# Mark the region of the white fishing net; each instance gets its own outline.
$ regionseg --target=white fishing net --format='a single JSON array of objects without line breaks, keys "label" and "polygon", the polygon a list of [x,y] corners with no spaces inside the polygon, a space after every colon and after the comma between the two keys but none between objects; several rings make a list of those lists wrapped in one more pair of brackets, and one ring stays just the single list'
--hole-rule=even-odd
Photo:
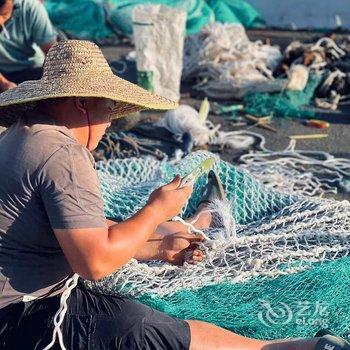
[{"label": "white fishing net", "polygon": [[[204,262],[194,265],[175,266],[161,262],[142,263],[132,260],[120,270],[97,284],[88,283],[90,288],[95,288],[106,293],[115,293],[120,292],[133,296],[148,294],[160,296],[170,295],[181,290],[195,289],[224,282],[233,283],[246,281],[254,277],[276,277],[302,271],[310,267],[312,263],[336,259],[348,255],[350,246],[350,205],[348,201],[338,201],[301,196],[296,190],[300,179],[287,187],[288,178],[282,182],[281,188],[288,191],[282,192],[274,189],[280,185],[271,174],[271,187],[263,185],[247,172],[217,158],[215,168],[220,177],[228,197],[228,203],[217,202],[212,205],[211,210],[217,214],[212,227],[205,232],[211,239],[203,243],[201,247],[205,252]],[[160,162],[150,158],[137,158],[104,162],[97,164],[102,184],[102,194],[106,204],[106,215],[122,219],[127,218],[144,205],[153,189],[170,180],[175,173],[186,174],[202,160],[213,155],[206,152],[195,152],[176,165],[165,162]],[[206,182],[206,177],[202,176],[196,183],[193,194],[181,216],[186,217],[193,214],[200,199],[201,190]],[[265,163],[250,164],[248,155],[245,160],[256,175],[268,183],[269,170],[264,169],[267,160],[263,157]],[[328,185],[320,180],[308,184],[305,193],[321,191],[323,184],[328,191]],[[344,172],[348,164],[339,162],[330,170],[332,161],[328,161],[329,175]],[[281,169],[274,165],[273,170],[283,169],[287,175],[289,166],[283,163]],[[305,159],[299,159],[302,166]],[[314,167],[310,166],[310,175]]]},{"label": "white fishing net", "polygon": [[344,197],[350,196],[350,159],[342,158],[337,158],[328,153],[320,151],[295,151],[296,143],[292,140],[286,150],[277,152],[270,151],[265,148],[265,140],[259,134],[254,135],[260,139],[260,145],[261,151],[257,151],[245,154],[240,157],[241,166],[249,172],[262,183],[264,183],[267,187],[274,188],[280,191],[307,196],[323,197],[339,193],[339,190],[344,193]]}]

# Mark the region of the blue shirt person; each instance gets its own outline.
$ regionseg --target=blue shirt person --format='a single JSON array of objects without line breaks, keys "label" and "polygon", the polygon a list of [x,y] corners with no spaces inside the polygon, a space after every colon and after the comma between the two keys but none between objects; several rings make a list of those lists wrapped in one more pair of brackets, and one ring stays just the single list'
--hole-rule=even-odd
[{"label": "blue shirt person", "polygon": [[26,80],[32,80],[41,78],[41,68],[44,60],[44,56],[56,40],[56,33],[51,23],[47,13],[42,3],[38,0],[0,0],[0,91],[4,91],[14,87],[18,84]]}]

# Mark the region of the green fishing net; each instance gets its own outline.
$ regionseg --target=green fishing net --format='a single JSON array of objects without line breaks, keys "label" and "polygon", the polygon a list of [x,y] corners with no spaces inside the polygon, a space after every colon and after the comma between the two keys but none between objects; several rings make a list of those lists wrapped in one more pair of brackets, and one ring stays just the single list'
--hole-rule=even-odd
[{"label": "green fishing net", "polygon": [[187,14],[187,19],[186,28],[187,34],[193,34],[198,32],[207,24],[214,21],[225,23],[241,23],[243,26],[251,28],[263,26],[264,22],[261,16],[250,4],[243,0],[237,0],[233,2],[228,0],[217,0],[213,1],[197,0],[111,0],[107,1],[101,0],[75,0],[74,2],[70,0],[46,0],[45,5],[51,20],[56,26],[74,38],[86,39],[101,43],[120,34],[131,36],[133,31],[132,24],[132,13],[135,6],[142,4],[159,4],[183,9]]},{"label": "green fishing net", "polygon": [[253,93],[246,96],[243,101],[244,103],[244,111],[255,116],[260,117],[270,116],[282,118],[287,118],[306,119],[315,117],[315,112],[310,107],[314,97],[315,91],[322,79],[322,75],[310,75],[307,85],[303,91],[293,91],[285,90],[280,93]]},{"label": "green fishing net", "polygon": [[[203,152],[197,152],[186,158],[179,164],[175,165],[168,162],[160,162],[152,158],[135,158],[112,160],[97,164],[101,181],[101,192],[105,202],[106,216],[118,218],[124,220],[129,217],[144,206],[153,190],[170,181],[178,174],[185,176],[206,158],[213,155]],[[221,161],[216,157],[214,168],[218,173],[226,191],[228,200],[232,203],[232,213],[237,223],[242,224],[249,223],[270,215],[293,203],[295,199],[290,195],[272,191],[266,188],[243,170],[235,167],[229,163]],[[207,177],[203,175],[196,182],[193,193],[182,214],[186,218],[193,214],[198,206]]]},{"label": "green fishing net", "polygon": [[186,319],[195,319],[213,323],[217,325],[249,337],[261,339],[271,339],[301,337],[311,337],[322,328],[328,328],[344,338],[350,338],[350,257],[334,261],[316,265],[310,270],[273,279],[256,279],[242,284],[220,284],[212,286],[204,287],[196,291],[184,290],[170,296],[161,298],[149,295],[138,298],[141,302],[173,316]]}]

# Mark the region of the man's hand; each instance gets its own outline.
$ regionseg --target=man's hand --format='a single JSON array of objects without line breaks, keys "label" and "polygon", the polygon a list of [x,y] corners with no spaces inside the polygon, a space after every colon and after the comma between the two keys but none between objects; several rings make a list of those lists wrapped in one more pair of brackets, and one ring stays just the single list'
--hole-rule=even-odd
[{"label": "man's hand", "polygon": [[164,236],[162,243],[159,248],[160,249],[159,256],[161,260],[177,265],[182,265],[185,261],[192,262],[198,262],[202,261],[204,257],[204,253],[198,248],[198,243],[202,242],[205,239],[201,236],[196,236],[196,235],[184,232],[177,233]]},{"label": "man's hand", "polygon": [[180,188],[179,187],[181,180],[180,175],[177,175],[172,182],[155,190],[150,196],[147,206],[153,208],[155,215],[163,219],[159,222],[164,222],[169,220],[180,213],[185,204],[192,192],[193,188],[188,186]]},{"label": "man's hand", "polygon": [[13,82],[12,82],[7,79],[2,75],[0,77],[0,91],[3,92],[16,87],[18,85]]}]

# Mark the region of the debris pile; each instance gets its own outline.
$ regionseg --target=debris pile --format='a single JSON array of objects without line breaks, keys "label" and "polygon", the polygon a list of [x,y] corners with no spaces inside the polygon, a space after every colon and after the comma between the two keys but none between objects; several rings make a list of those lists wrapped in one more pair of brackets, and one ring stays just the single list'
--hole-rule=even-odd
[{"label": "debris pile", "polygon": [[283,61],[277,73],[285,72],[296,64],[301,64],[310,69],[310,71],[322,73],[323,79],[318,88],[315,94],[315,105],[320,108],[336,110],[339,102],[345,98],[350,94],[350,44],[347,39],[337,44],[331,37],[323,37],[315,43],[307,44],[296,41],[292,42],[285,50]]},{"label": "debris pile", "polygon": [[188,37],[185,44],[183,74],[183,82],[194,82],[193,89],[203,92],[207,97],[223,99],[240,98],[250,92],[264,92],[281,91],[287,82],[273,79],[273,73],[282,58],[279,48],[265,45],[260,42],[251,42],[248,38],[242,25],[236,24],[228,24],[212,23],[203,28],[201,32],[195,35]]}]

